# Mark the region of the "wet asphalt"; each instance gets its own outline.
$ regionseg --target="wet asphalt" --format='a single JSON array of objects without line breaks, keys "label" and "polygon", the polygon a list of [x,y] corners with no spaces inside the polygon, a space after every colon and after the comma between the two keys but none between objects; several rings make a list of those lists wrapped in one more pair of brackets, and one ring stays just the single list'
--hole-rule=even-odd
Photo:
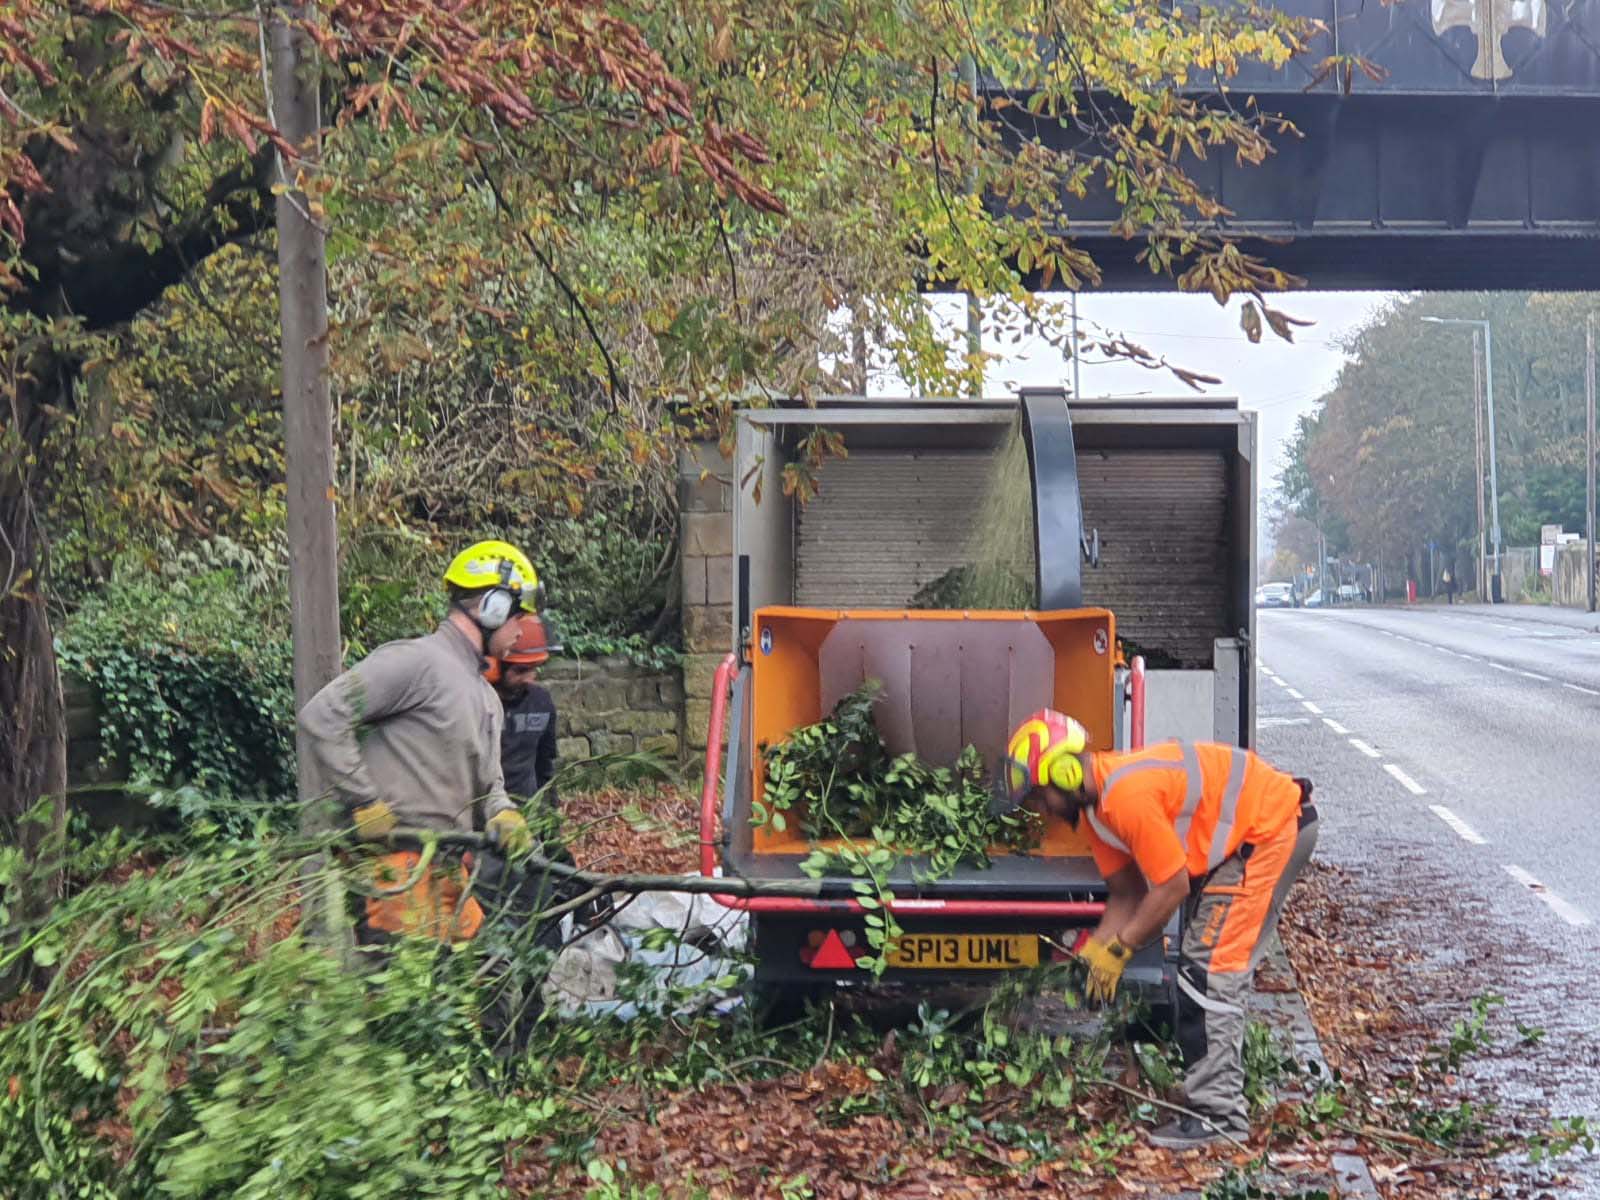
[{"label": "wet asphalt", "polygon": [[[1387,928],[1395,943],[1419,957],[1396,983],[1413,993],[1424,1018],[1448,1026],[1472,996],[1490,991],[1508,998],[1498,1028],[1514,1042],[1513,1021],[1547,1031],[1538,1045],[1508,1047],[1470,1072],[1479,1093],[1519,1109],[1600,1119],[1600,620],[1585,613],[1519,607],[1433,607],[1271,611],[1258,613],[1258,749],[1281,768],[1311,777],[1322,822],[1318,858],[1351,871],[1367,901],[1395,913]],[[1571,1161],[1578,1195],[1600,1196],[1600,1160]]]}]

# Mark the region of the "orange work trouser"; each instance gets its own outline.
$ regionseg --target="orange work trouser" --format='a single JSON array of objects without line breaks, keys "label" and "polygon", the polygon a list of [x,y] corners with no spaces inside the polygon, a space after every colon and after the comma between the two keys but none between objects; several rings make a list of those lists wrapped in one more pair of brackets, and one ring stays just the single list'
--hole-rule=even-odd
[{"label": "orange work trouser", "polygon": [[1291,820],[1275,835],[1257,844],[1241,847],[1200,884],[1188,902],[1178,979],[1178,1039],[1185,1063],[1185,1094],[1188,1106],[1231,1133],[1248,1131],[1242,1052],[1246,1018],[1244,1008],[1253,970],[1265,952],[1288,892],[1311,855],[1318,835],[1315,809],[1304,808],[1299,822]]},{"label": "orange work trouser", "polygon": [[[433,862],[419,874],[420,852],[405,850],[384,854],[373,863],[371,882],[377,894],[366,897],[358,929],[358,940],[365,945],[383,944],[396,936],[428,937],[445,944],[473,939],[483,924],[484,914],[478,901],[470,894],[470,880],[467,864]],[[411,886],[398,890],[415,876]]]}]

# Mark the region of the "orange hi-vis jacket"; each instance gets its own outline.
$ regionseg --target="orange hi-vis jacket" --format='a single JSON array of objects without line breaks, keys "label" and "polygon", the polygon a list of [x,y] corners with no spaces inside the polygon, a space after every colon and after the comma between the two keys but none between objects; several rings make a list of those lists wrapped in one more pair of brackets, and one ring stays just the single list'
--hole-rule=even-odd
[{"label": "orange hi-vis jacket", "polygon": [[1095,805],[1085,809],[1094,858],[1104,877],[1135,863],[1151,884],[1164,883],[1185,867],[1192,878],[1205,876],[1245,843],[1263,843],[1299,817],[1302,792],[1296,781],[1251,752],[1227,744],[1172,741],[1129,752],[1098,752],[1089,756],[1100,796]]}]

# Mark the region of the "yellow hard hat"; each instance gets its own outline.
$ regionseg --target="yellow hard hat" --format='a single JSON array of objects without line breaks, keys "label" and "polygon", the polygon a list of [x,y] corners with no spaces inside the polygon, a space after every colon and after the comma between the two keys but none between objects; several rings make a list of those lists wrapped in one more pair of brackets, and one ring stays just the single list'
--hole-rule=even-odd
[{"label": "yellow hard hat", "polygon": [[522,552],[507,542],[496,540],[485,540],[468,547],[454,557],[444,573],[444,583],[468,592],[489,591],[475,617],[481,627],[488,629],[499,628],[517,610],[537,612],[543,600],[543,587],[532,564]]},{"label": "yellow hard hat", "polygon": [[1018,807],[1034,788],[1052,785],[1066,792],[1077,791],[1084,782],[1082,763],[1078,756],[1087,748],[1087,732],[1079,722],[1055,710],[1043,709],[1034,713],[1013,732],[995,784],[991,807],[1003,811]]}]

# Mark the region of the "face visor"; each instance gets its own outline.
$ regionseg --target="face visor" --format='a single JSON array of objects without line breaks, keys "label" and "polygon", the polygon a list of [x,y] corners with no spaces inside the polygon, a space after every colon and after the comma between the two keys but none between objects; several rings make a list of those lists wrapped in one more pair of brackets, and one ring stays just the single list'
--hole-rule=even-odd
[{"label": "face visor", "polygon": [[1013,812],[1024,803],[1032,789],[1031,772],[1027,763],[1006,754],[997,764],[991,780],[989,811],[992,816],[1003,816]]}]

